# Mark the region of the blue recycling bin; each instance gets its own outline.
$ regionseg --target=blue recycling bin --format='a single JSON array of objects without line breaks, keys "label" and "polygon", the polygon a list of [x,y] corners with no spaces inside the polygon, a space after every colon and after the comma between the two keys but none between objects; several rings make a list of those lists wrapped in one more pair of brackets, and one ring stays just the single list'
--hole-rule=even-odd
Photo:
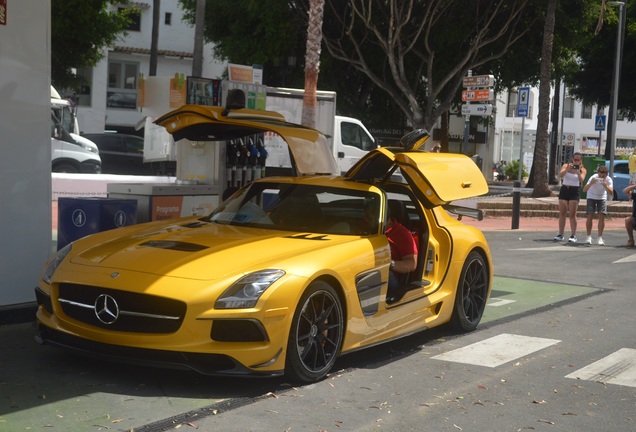
[{"label": "blue recycling bin", "polygon": [[58,198],[58,226],[57,249],[59,250],[71,242],[91,234],[125,226],[137,224],[137,201],[133,199],[119,199],[109,198],[89,197],[87,198]]}]

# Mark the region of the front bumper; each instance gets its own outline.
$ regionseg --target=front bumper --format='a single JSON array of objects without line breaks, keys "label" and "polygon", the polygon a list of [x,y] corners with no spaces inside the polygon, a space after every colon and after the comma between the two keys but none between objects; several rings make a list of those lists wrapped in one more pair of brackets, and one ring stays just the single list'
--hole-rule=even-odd
[{"label": "front bumper", "polygon": [[192,370],[205,375],[221,375],[270,377],[283,375],[283,370],[271,370],[260,372],[249,369],[228,355],[220,354],[179,352],[121,346],[92,341],[49,328],[39,322],[37,328],[36,341],[41,344],[46,344],[92,358],[122,363],[171,369]]}]

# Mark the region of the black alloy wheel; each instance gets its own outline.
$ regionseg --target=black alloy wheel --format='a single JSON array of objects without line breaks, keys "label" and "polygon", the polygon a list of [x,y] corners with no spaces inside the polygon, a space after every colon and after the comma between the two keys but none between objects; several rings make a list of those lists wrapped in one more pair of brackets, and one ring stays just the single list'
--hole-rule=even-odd
[{"label": "black alloy wheel", "polygon": [[289,338],[287,354],[287,372],[290,377],[303,382],[314,382],[326,376],[334,364],[342,346],[344,327],[343,311],[340,299],[333,287],[322,281],[315,281],[307,289],[301,298],[293,319]]},{"label": "black alloy wheel", "polygon": [[490,276],[485,260],[481,254],[473,250],[468,256],[464,264],[457,289],[454,305],[453,314],[451,320],[451,324],[454,329],[461,332],[469,332],[474,330],[479,323],[482,317],[486,306],[489,281]]}]

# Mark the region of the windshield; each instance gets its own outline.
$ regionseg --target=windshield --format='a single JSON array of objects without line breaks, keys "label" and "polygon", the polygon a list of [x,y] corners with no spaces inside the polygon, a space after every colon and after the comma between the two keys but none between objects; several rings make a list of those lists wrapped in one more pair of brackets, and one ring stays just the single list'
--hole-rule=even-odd
[{"label": "windshield", "polygon": [[52,105],[52,112],[59,121],[61,125],[65,131],[71,133],[75,133],[74,122],[74,118],[70,107],[62,105]]},{"label": "windshield", "polygon": [[283,183],[257,182],[246,188],[241,190],[220,205],[207,219],[212,222],[237,226],[247,226],[278,230],[347,235],[370,235],[378,232],[380,216],[380,195],[372,192],[318,186]]}]

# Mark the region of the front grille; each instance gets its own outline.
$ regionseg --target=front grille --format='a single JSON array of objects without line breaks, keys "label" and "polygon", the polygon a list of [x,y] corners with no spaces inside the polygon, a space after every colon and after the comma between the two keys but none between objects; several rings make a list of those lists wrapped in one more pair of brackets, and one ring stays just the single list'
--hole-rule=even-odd
[{"label": "front grille", "polygon": [[87,324],[114,331],[145,333],[173,333],[179,329],[183,321],[187,307],[184,302],[157,296],[84,285],[63,283],[59,287],[59,296],[58,300],[64,313],[70,317]]}]

